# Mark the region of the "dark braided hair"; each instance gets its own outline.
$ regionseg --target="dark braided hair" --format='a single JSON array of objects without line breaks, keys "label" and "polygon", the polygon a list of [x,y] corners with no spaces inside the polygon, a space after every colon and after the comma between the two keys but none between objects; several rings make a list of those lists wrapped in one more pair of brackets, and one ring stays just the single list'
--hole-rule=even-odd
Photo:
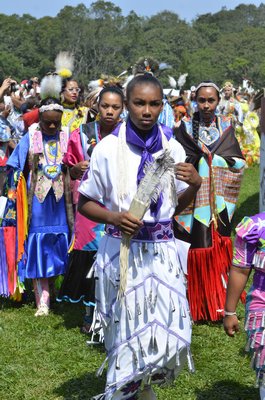
[{"label": "dark braided hair", "polygon": [[198,143],[199,137],[199,130],[200,116],[199,112],[195,112],[193,115],[192,122],[192,129],[193,139],[194,139],[196,143]]}]

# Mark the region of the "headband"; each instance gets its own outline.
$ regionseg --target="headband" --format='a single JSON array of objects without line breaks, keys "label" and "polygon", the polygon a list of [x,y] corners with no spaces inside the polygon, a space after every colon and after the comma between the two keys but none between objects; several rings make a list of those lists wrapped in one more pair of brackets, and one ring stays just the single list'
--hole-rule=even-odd
[{"label": "headband", "polygon": [[54,110],[63,112],[64,109],[63,106],[56,103],[54,104],[44,105],[39,108],[39,112],[42,113],[46,111],[54,111]]},{"label": "headband", "polygon": [[212,87],[216,89],[219,94],[220,90],[219,88],[215,83],[211,82],[202,82],[197,86],[196,90],[196,94],[200,88],[205,87]]}]

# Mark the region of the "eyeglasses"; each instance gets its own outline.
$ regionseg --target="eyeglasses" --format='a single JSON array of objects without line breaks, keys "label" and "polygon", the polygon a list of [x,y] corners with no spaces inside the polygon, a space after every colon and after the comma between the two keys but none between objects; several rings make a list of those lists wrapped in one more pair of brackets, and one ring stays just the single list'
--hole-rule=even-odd
[{"label": "eyeglasses", "polygon": [[77,87],[78,88],[75,87],[73,88],[65,88],[65,91],[70,92],[70,93],[75,92],[80,93],[81,91],[81,89]]}]

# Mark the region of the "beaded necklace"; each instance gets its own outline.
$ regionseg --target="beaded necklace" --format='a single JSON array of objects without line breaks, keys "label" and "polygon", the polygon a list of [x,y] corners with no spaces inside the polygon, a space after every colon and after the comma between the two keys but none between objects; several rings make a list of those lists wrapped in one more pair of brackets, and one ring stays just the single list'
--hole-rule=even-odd
[{"label": "beaded necklace", "polygon": [[220,133],[216,126],[216,122],[215,119],[211,122],[210,126],[206,126],[204,122],[201,121],[199,125],[199,138],[201,142],[207,146],[210,146],[220,138]]},{"label": "beaded necklace", "polygon": [[[55,180],[60,174],[61,172],[61,164],[59,164],[55,161],[57,161],[58,151],[58,142],[59,136],[57,132],[56,136],[55,141],[56,139],[56,147],[55,151],[54,162],[53,163],[49,163],[49,159],[48,157],[46,147],[44,142],[43,150],[44,148],[44,156],[46,161],[46,165],[43,166],[43,172],[45,176],[49,179]],[[47,145],[49,146],[48,142],[47,140]]]}]

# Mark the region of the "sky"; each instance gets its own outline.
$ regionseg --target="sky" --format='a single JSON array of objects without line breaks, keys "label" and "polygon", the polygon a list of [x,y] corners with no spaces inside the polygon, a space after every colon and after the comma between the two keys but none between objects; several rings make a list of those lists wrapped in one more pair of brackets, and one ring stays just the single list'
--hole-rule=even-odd
[{"label": "sky", "polygon": [[[199,15],[209,13],[214,13],[220,11],[222,7],[226,7],[228,9],[233,9],[240,4],[253,4],[258,6],[263,2],[255,0],[242,1],[234,0],[178,0],[112,0],[111,2],[121,8],[123,15],[127,15],[132,10],[136,12],[139,16],[151,16],[164,10],[168,10],[178,14],[180,18],[190,22]],[[0,0],[0,13],[8,15],[15,14],[21,15],[25,14],[29,14],[36,18],[40,18],[44,16],[56,16],[61,9],[67,5],[75,7],[82,2],[88,9],[93,1],[83,0],[43,0]]]}]

